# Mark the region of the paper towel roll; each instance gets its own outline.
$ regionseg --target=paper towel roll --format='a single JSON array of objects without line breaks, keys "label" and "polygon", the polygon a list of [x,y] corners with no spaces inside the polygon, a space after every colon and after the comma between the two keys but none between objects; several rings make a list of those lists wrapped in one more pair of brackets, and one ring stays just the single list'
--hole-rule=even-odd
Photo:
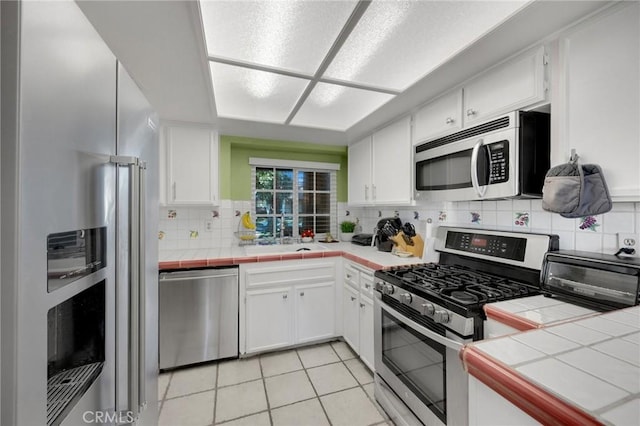
[{"label": "paper towel roll", "polygon": [[423,256],[422,259],[425,262],[432,262],[437,263],[439,260],[439,253],[436,252],[434,248],[435,242],[434,232],[433,228],[433,224],[431,219],[427,219],[424,228],[423,226],[425,236]]}]

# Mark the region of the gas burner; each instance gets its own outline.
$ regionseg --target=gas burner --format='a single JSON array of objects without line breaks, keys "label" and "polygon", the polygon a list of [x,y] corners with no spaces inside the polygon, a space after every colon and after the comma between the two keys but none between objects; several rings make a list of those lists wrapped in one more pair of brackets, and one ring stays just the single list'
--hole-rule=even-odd
[{"label": "gas burner", "polygon": [[470,293],[466,291],[452,291],[448,296],[455,301],[466,305],[469,304],[476,304],[480,302],[480,300],[478,296]]}]

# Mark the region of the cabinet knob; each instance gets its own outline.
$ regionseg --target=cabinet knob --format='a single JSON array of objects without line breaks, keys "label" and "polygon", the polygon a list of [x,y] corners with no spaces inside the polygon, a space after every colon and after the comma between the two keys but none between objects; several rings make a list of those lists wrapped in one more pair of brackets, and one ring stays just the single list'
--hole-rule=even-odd
[{"label": "cabinet knob", "polygon": [[357,299],[353,296],[351,296],[351,301],[355,301]]},{"label": "cabinet knob", "polygon": [[476,114],[476,111],[472,109],[468,109],[466,112],[466,114],[468,117],[472,116]]},{"label": "cabinet knob", "polygon": [[365,307],[365,304],[361,303],[360,302],[360,307],[363,308]]},{"label": "cabinet knob", "polygon": [[369,186],[367,185],[365,185],[365,201],[368,201],[368,196]]},{"label": "cabinet knob", "polygon": [[352,277],[352,275],[348,274],[346,274],[346,277],[349,279],[353,278]]},{"label": "cabinet knob", "polygon": [[287,294],[283,294],[282,298],[283,296],[283,299],[287,299],[288,297],[288,295]]},{"label": "cabinet knob", "polygon": [[446,124],[450,124],[454,123],[455,120],[453,118],[449,117],[447,117],[445,121]]},{"label": "cabinet knob", "polygon": [[371,285],[369,284],[365,284],[365,288],[368,289],[372,288],[371,287]]},{"label": "cabinet knob", "polygon": [[304,292],[300,292],[300,296],[304,296],[305,293]]}]

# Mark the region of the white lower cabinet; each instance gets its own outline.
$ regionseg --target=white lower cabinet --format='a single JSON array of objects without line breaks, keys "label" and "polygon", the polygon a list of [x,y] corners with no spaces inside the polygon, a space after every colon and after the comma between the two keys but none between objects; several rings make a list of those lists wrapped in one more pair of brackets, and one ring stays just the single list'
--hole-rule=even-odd
[{"label": "white lower cabinet", "polygon": [[335,315],[334,311],[335,307],[335,282],[296,286],[295,290],[296,294],[296,304],[295,308],[296,316],[296,343],[304,343],[332,337],[335,333]]},{"label": "white lower cabinet", "polygon": [[541,424],[526,413],[473,376],[469,376],[469,426],[484,426],[507,425],[532,426]]},{"label": "white lower cabinet", "polygon": [[343,338],[359,356],[364,363],[373,371],[374,367],[374,343],[373,339],[374,333],[373,286],[373,271],[369,269],[350,262],[345,262],[344,270],[343,303]]},{"label": "white lower cabinet", "polygon": [[343,290],[343,336],[345,341],[357,352],[359,352],[359,332],[360,322],[359,295],[359,291],[354,289],[349,285],[345,283]]},{"label": "white lower cabinet", "polygon": [[245,302],[240,305],[240,354],[257,353],[336,337],[336,259],[310,259],[246,264],[240,265],[240,300]]},{"label": "white lower cabinet", "polygon": [[360,358],[373,372],[374,368],[374,313],[373,300],[363,294],[361,294],[359,306],[360,312],[359,318],[360,338]]},{"label": "white lower cabinet", "polygon": [[292,289],[285,287],[246,291],[246,338],[247,352],[260,352],[290,345],[292,341],[292,306],[294,302],[292,296]]}]

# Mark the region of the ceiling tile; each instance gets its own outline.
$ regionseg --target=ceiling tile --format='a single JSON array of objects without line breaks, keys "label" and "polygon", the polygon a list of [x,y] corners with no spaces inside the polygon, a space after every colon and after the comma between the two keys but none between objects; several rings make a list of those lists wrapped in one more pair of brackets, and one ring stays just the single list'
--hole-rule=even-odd
[{"label": "ceiling tile", "polygon": [[461,51],[524,6],[529,1],[374,1],[368,8],[325,73],[326,77],[402,91]]},{"label": "ceiling tile", "polygon": [[338,130],[343,130],[347,129],[394,97],[393,95],[348,87],[325,83],[318,83],[290,123],[295,125]]},{"label": "ceiling tile", "polygon": [[313,75],[326,55],[356,5],[356,1],[261,1],[200,1],[208,55],[215,56]]},{"label": "ceiling tile", "polygon": [[308,84],[308,80],[240,67],[211,62],[210,67],[214,94],[218,116],[222,117],[280,123],[284,123],[297,101]]}]

